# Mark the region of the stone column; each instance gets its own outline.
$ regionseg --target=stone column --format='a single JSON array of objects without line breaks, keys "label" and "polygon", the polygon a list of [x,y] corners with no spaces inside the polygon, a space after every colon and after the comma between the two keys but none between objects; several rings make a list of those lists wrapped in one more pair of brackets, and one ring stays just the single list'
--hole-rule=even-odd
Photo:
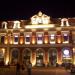
[{"label": "stone column", "polygon": [[58,48],[57,53],[57,62],[60,66],[62,63],[62,52],[61,48]]},{"label": "stone column", "polygon": [[33,51],[32,50],[31,59],[32,66],[35,66],[36,64],[36,53],[37,52]]},{"label": "stone column", "polygon": [[9,49],[9,45],[5,51],[5,65],[9,65],[7,64],[10,63],[10,58]]},{"label": "stone column", "polygon": [[45,51],[45,58],[44,56],[45,60],[44,62],[46,67],[47,67],[48,63],[48,51]]},{"label": "stone column", "polygon": [[73,63],[75,66],[75,48],[73,48]]}]

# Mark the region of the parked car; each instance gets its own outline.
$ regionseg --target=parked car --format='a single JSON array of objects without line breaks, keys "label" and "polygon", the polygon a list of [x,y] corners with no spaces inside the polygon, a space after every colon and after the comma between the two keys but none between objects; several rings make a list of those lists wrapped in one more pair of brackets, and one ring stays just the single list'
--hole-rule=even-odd
[{"label": "parked car", "polygon": [[74,64],[71,68],[71,73],[75,73],[75,67]]}]

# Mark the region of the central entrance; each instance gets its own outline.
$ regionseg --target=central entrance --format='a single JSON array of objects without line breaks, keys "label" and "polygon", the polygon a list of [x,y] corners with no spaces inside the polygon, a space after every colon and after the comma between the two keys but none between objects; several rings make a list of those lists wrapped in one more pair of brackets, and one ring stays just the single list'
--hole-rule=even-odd
[{"label": "central entrance", "polygon": [[22,59],[24,65],[25,64],[26,64],[27,61],[30,61],[31,55],[31,50],[27,48],[25,50],[24,48],[23,55],[23,61]]},{"label": "central entrance", "polygon": [[36,50],[36,66],[44,66],[43,58],[44,54],[44,53],[43,49],[40,48]]},{"label": "central entrance", "polygon": [[57,58],[57,52],[56,48],[50,48],[48,52],[49,56],[49,66],[56,66]]}]

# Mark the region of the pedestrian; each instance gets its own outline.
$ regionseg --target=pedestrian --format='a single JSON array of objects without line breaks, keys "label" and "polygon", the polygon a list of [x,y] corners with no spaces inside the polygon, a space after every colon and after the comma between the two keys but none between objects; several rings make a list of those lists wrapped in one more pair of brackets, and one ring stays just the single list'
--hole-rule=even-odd
[{"label": "pedestrian", "polygon": [[32,67],[32,65],[30,61],[28,61],[27,66],[27,71],[28,75],[31,75]]},{"label": "pedestrian", "polygon": [[16,75],[20,75],[20,64],[21,63],[17,62],[16,67]]}]

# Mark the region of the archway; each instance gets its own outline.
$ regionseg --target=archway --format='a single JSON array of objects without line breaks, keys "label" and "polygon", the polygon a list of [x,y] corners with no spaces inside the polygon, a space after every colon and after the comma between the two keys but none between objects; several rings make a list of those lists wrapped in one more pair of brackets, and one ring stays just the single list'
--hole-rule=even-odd
[{"label": "archway", "polygon": [[27,61],[32,61],[30,60],[31,56],[31,50],[29,48],[26,48],[25,50],[24,48],[23,55],[22,61],[25,65]]},{"label": "archway", "polygon": [[11,61],[12,64],[16,64],[19,58],[19,50],[17,48],[13,48],[15,49],[12,49],[12,54],[11,52],[12,56]]},{"label": "archway", "polygon": [[44,57],[44,53],[43,49],[40,48],[36,50],[36,66],[44,66],[44,62],[43,61]]},{"label": "archway", "polygon": [[48,52],[49,56],[49,66],[56,66],[57,58],[57,52],[56,48],[50,48]]}]

